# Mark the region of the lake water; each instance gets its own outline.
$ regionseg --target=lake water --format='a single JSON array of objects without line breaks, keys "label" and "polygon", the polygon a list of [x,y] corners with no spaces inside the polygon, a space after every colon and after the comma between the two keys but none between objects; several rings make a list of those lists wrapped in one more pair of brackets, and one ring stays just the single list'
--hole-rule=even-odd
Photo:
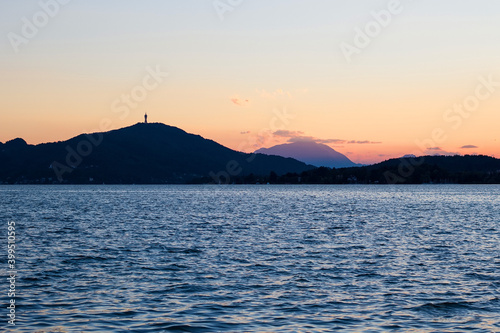
[{"label": "lake water", "polygon": [[[16,222],[16,332],[122,332],[126,330],[148,332],[266,332],[500,332],[500,186],[428,185],[424,186],[260,186],[0,186],[0,215],[6,236],[8,221]],[[15,328],[7,324],[8,284],[4,277],[1,327]],[[7,239],[4,235],[2,274],[7,275]]]}]

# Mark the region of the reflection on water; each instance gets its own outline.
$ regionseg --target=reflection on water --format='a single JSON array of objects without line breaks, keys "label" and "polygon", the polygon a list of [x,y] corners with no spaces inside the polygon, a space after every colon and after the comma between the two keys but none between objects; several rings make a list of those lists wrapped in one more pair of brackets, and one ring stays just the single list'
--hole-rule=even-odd
[{"label": "reflection on water", "polygon": [[500,235],[500,186],[454,186],[74,186],[0,186],[0,215],[5,224],[10,220],[16,221],[18,268],[18,330],[24,332],[74,331],[119,332],[128,329],[132,331],[248,331],[359,332],[402,331],[409,332],[500,331],[500,258],[499,243]]}]

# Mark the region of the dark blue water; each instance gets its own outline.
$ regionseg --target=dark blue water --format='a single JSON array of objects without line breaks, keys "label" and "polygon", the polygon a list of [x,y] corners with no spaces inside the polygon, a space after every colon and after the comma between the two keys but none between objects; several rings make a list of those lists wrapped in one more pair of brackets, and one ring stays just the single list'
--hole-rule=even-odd
[{"label": "dark blue water", "polygon": [[[126,331],[245,332],[256,331],[279,332],[500,332],[500,186],[427,186],[59,186],[0,186],[0,219],[6,234],[8,221],[16,221],[17,245],[16,330],[20,332],[119,332]],[[1,327],[12,328],[7,325],[7,298],[4,290]],[[6,272],[6,246],[3,246],[2,272]]]}]

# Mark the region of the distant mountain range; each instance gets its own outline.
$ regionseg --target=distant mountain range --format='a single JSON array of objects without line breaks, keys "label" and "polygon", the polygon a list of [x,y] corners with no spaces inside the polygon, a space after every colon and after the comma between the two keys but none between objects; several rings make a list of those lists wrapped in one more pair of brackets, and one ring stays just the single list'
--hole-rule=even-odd
[{"label": "distant mountain range", "polygon": [[10,184],[65,183],[85,184],[90,183],[125,184],[140,183],[145,184],[186,183],[202,178],[215,183],[230,183],[233,177],[242,177],[250,175],[268,175],[272,172],[277,175],[293,172],[301,172],[309,170],[314,167],[293,159],[259,154],[247,154],[235,151],[197,135],[189,134],[178,128],[158,123],[139,123],[129,127],[103,133],[83,134],[63,142],[29,145],[22,139],[14,139],[4,144],[0,143],[0,183]]},{"label": "distant mountain range", "polygon": [[360,166],[352,161],[347,157],[328,146],[324,144],[320,144],[312,141],[304,141],[278,145],[268,148],[262,148],[256,151],[255,153],[293,158],[302,162],[319,167],[342,168]]},{"label": "distant mountain range", "polygon": [[[500,184],[500,160],[492,157],[479,155],[453,156],[430,156],[420,157],[408,156],[362,167],[339,167],[353,163],[344,156],[316,144],[283,145],[267,150],[259,150],[267,153],[247,154],[235,151],[197,135],[187,133],[181,129],[158,123],[149,124],[139,123],[132,126],[103,133],[83,134],[66,141],[32,145],[19,138],[0,145],[0,184],[140,184],[233,183],[314,184],[415,184],[429,183]],[[288,155],[287,150],[291,152],[302,152],[302,155],[291,155],[318,165],[336,162],[337,168],[321,167],[317,168],[292,158],[265,155],[269,153]]]}]

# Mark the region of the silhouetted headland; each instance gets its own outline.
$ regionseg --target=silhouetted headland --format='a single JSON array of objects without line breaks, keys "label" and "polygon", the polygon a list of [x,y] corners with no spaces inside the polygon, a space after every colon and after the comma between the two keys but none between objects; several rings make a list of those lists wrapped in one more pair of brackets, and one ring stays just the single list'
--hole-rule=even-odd
[{"label": "silhouetted headland", "polygon": [[7,184],[51,183],[144,184],[188,183],[195,179],[207,177],[212,183],[229,183],[234,176],[261,175],[268,175],[272,172],[282,175],[288,172],[302,172],[314,168],[294,159],[256,154],[247,154],[235,151],[197,135],[190,134],[178,128],[159,123],[139,123],[132,126],[103,133],[82,134],[67,141],[34,145],[29,145],[22,139],[16,139],[0,145],[0,182]]}]

